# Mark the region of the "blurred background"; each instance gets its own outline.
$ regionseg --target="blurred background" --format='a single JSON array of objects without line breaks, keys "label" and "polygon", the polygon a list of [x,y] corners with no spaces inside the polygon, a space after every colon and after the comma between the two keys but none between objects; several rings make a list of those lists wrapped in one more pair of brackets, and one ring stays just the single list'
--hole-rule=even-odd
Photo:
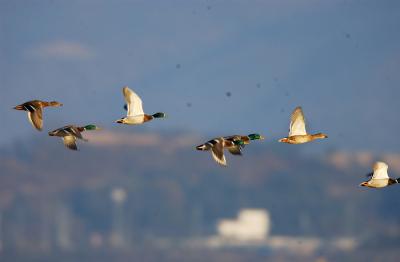
[{"label": "blurred background", "polygon": [[[400,177],[399,103],[400,89],[400,2],[393,0],[378,1],[340,0],[335,1],[301,0],[230,1],[214,0],[195,1],[13,0],[0,0],[0,225],[0,261],[320,261],[397,261],[400,254],[400,186],[374,190],[358,187],[376,160],[387,161],[391,177]],[[194,147],[218,135],[262,133],[266,138],[245,148],[243,157],[227,156],[228,168],[219,167],[208,153],[195,151]],[[145,113],[166,112],[169,118],[137,126],[121,126],[112,122],[125,115],[121,88],[127,84],[143,98]],[[324,132],[330,136],[327,140],[296,146],[277,143],[277,139],[286,136],[291,112],[298,105],[303,107],[310,132]],[[101,126],[104,130],[83,134],[90,140],[79,144],[80,152],[68,151],[62,144],[61,139],[47,136],[47,132],[67,124],[85,125],[91,123]],[[31,99],[56,100],[65,104],[60,108],[47,108],[44,113],[44,132],[38,132],[32,128],[25,113],[10,109],[16,105]]]}]

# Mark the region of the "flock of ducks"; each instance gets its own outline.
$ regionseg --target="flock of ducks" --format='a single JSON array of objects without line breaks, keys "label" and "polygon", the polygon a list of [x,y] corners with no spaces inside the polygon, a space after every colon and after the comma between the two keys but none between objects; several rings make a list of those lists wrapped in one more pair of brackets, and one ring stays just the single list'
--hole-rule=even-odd
[{"label": "flock of ducks", "polygon": [[[227,162],[224,153],[224,149],[227,149],[230,154],[235,155],[242,155],[242,149],[252,141],[265,139],[262,135],[255,133],[247,135],[234,135],[214,138],[196,147],[197,150],[204,151],[211,151],[212,156],[215,161],[222,166],[226,166]],[[150,115],[144,113],[141,98],[132,90],[127,86],[122,89],[126,105],[127,115],[115,121],[117,123],[131,125],[139,125],[157,118],[166,118],[166,114],[161,112]],[[304,114],[301,107],[298,107],[292,112],[288,136],[279,140],[279,142],[290,144],[301,144],[311,142],[318,139],[324,139],[328,137],[327,135],[322,133],[308,134],[306,130],[306,124]],[[68,125],[49,132],[49,136],[54,136],[61,137],[65,146],[72,150],[78,150],[76,142],[79,139],[85,141],[89,141],[82,136],[83,131],[101,130],[97,125],[90,124],[85,126]],[[43,127],[43,109],[46,107],[59,107],[63,105],[56,101],[49,102],[37,100],[32,100],[16,106],[15,105],[14,109],[28,112],[28,118],[34,128],[41,131]],[[388,165],[383,162],[376,162],[373,167],[373,172],[367,175],[370,179],[361,183],[360,186],[372,188],[383,188],[391,185],[400,183],[400,178],[395,179],[388,177]]]}]

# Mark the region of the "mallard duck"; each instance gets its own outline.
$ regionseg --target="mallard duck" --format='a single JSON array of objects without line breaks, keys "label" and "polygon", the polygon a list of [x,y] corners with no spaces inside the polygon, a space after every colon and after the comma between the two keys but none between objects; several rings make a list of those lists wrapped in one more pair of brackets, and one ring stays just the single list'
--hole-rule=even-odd
[{"label": "mallard duck", "polygon": [[305,143],[310,142],[316,139],[324,139],[328,137],[328,136],[322,133],[313,134],[311,135],[306,133],[305,120],[304,115],[301,107],[296,107],[291,116],[291,121],[290,125],[289,136],[281,139],[278,141],[290,144],[301,144]]},{"label": "mallard duck", "polygon": [[152,120],[155,118],[164,118],[166,117],[165,113],[163,113],[159,112],[152,115],[148,115],[144,113],[141,99],[136,93],[126,86],[126,87],[123,88],[123,94],[126,102],[127,108],[127,116],[123,118],[117,120],[116,123],[132,125],[138,125]]},{"label": "mallard duck", "polygon": [[16,106],[12,109],[20,110],[29,112],[28,113],[28,118],[31,123],[37,130],[41,131],[43,126],[43,120],[42,114],[43,108],[48,107],[57,107],[62,106],[62,104],[56,101],[47,102],[45,101],[36,100],[32,100]]},{"label": "mallard duck", "polygon": [[247,135],[236,135],[223,137],[227,140],[236,141],[241,141],[243,142],[242,145],[246,145],[250,143],[251,140],[261,140],[265,139],[264,137],[259,134],[255,133],[256,134],[250,134],[246,136]]},{"label": "mallard duck", "polygon": [[237,135],[223,137],[215,138],[203,144],[196,147],[197,150],[203,151],[207,151],[211,150],[212,155],[214,160],[219,164],[223,166],[227,165],[226,159],[224,153],[224,149],[227,149],[231,154],[236,155],[242,155],[241,149],[247,144],[249,144],[251,140],[263,139],[265,138],[258,134],[251,134],[247,136]]},{"label": "mallard duck", "polygon": [[50,137],[51,136],[57,136],[62,138],[65,146],[70,149],[73,150],[77,150],[76,139],[80,139],[87,142],[88,140],[84,138],[83,137],[81,133],[85,131],[97,130],[101,129],[95,125],[90,124],[82,127],[71,125],[65,126],[61,128],[55,130],[48,133]]},{"label": "mallard duck", "polygon": [[373,167],[373,172],[367,175],[367,177],[371,177],[370,180],[364,182],[359,185],[362,186],[373,188],[381,188],[389,186],[395,184],[400,183],[400,178],[394,179],[389,177],[388,174],[388,166],[386,163],[382,162],[376,162]]}]

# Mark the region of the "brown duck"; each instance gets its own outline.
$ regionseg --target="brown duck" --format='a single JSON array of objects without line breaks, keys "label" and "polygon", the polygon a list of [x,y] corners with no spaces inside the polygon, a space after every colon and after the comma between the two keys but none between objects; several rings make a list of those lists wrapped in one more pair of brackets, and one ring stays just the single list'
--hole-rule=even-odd
[{"label": "brown duck", "polygon": [[48,107],[57,107],[62,106],[62,104],[56,101],[47,102],[45,101],[36,100],[32,100],[16,106],[12,109],[20,110],[29,112],[28,113],[28,118],[31,123],[37,130],[41,131],[43,126],[43,108]]},{"label": "brown duck", "polygon": [[301,107],[296,107],[291,116],[291,121],[290,125],[289,136],[281,139],[278,141],[280,142],[292,144],[301,144],[305,143],[310,142],[317,139],[324,139],[328,137],[328,136],[322,133],[312,134],[308,134],[306,131],[305,120],[303,112]]}]

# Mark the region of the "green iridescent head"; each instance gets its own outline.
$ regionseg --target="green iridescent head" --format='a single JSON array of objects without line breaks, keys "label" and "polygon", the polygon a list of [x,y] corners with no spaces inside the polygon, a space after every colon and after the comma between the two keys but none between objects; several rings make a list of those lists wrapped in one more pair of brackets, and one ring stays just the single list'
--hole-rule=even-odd
[{"label": "green iridescent head", "polygon": [[255,133],[256,134],[249,134],[248,136],[250,140],[262,140],[265,138],[259,134]]},{"label": "green iridescent head", "polygon": [[83,128],[86,130],[90,131],[94,130],[98,130],[101,129],[97,126],[92,124],[88,125],[87,125]]}]

